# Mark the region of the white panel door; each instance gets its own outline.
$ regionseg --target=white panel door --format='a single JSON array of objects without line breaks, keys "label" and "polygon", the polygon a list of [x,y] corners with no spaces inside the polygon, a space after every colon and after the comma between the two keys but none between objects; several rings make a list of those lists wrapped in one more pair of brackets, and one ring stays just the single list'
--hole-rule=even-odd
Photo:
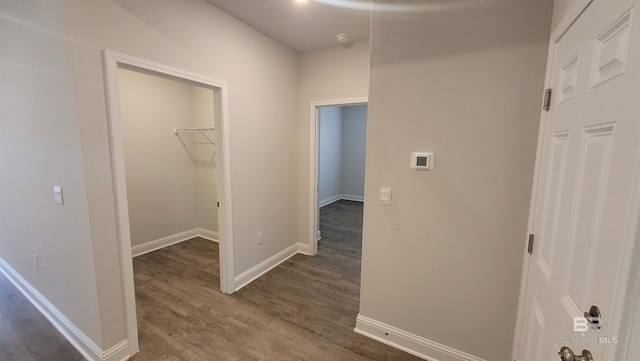
[{"label": "white panel door", "polygon": [[[537,171],[537,187],[533,199],[535,213],[532,226],[536,239],[530,261],[525,300],[525,310],[518,356],[520,361],[559,360],[562,347],[567,346],[579,357],[585,349],[591,352],[594,361],[615,361],[622,310],[622,300],[630,267],[630,255],[638,220],[632,216],[638,207],[637,194],[640,142],[640,20],[636,0],[594,0],[560,38],[553,42],[549,61],[550,85],[553,90],[550,109],[543,124],[539,167]],[[584,314],[596,305],[601,312],[600,331],[596,330],[597,318],[592,326],[585,323]]]}]

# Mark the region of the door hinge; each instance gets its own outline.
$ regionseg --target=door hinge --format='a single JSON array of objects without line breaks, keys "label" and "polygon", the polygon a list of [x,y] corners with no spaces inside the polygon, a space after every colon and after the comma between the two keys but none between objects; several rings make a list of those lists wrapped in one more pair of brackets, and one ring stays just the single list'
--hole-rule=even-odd
[{"label": "door hinge", "polygon": [[550,110],[551,100],[552,90],[553,89],[549,88],[545,90],[543,106],[543,110],[548,111]]},{"label": "door hinge", "polygon": [[220,205],[220,202],[217,202],[217,206],[219,209]]},{"label": "door hinge", "polygon": [[534,241],[534,234],[529,234],[528,242],[527,253],[532,254]]}]

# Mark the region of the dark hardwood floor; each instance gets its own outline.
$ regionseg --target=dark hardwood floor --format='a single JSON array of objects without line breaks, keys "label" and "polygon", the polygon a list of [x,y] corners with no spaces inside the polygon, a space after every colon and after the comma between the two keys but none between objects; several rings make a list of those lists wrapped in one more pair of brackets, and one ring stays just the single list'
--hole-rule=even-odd
[{"label": "dark hardwood floor", "polygon": [[64,361],[85,360],[80,354],[28,300],[13,285],[0,271],[0,360],[5,361]]},{"label": "dark hardwood floor", "polygon": [[[197,238],[135,258],[134,267],[139,330],[140,352],[133,357],[134,361],[164,361],[175,360],[204,361],[229,360],[345,360],[360,361],[383,360],[406,361],[420,359],[352,332],[359,305],[362,211],[362,203],[339,201],[321,209],[321,239],[318,256],[312,257],[296,255],[233,295],[223,295],[219,290],[218,245],[212,242]],[[0,361],[67,361],[83,359],[16,289],[0,273]]]},{"label": "dark hardwood floor", "polygon": [[317,257],[296,255],[233,295],[219,293],[218,248],[216,244],[200,239],[194,239],[136,258],[134,264],[139,325],[140,353],[134,356],[134,361],[162,360],[421,360],[416,357],[364,337],[353,332],[359,303],[362,214],[362,204],[357,202],[339,201],[321,209],[321,228],[322,236]]}]

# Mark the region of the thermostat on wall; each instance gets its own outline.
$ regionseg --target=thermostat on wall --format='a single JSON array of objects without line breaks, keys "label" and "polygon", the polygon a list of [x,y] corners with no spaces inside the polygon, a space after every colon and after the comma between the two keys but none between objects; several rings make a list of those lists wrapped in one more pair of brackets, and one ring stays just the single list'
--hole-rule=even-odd
[{"label": "thermostat on wall", "polygon": [[411,152],[411,163],[410,168],[416,170],[433,170],[434,164],[434,153],[430,152]]}]

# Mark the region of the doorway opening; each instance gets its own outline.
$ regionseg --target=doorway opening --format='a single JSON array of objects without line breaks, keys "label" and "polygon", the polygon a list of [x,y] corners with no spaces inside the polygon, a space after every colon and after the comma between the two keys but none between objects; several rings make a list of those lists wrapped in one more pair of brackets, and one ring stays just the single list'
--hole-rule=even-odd
[{"label": "doorway opening", "polygon": [[317,235],[318,250],[323,242],[322,234],[331,236],[325,238],[327,242],[338,241],[334,246],[341,246],[348,247],[347,241],[355,242],[351,247],[361,248],[361,237],[340,237],[339,234],[346,230],[354,236],[362,233],[362,218],[363,214],[367,116],[367,104],[357,105],[330,106],[319,108],[318,182],[318,209],[320,220]]},{"label": "doorway opening", "polygon": [[320,207],[325,206],[340,200],[360,202],[364,200],[364,153],[366,141],[366,122],[367,98],[344,99],[312,102],[310,112],[311,123],[310,140],[310,182],[309,201],[310,205],[309,234],[309,246],[311,255],[316,255],[318,251],[319,240],[321,236],[320,225]]},{"label": "doorway opening", "polygon": [[127,194],[132,253],[134,257],[196,237],[204,238],[214,242],[218,242],[218,223],[216,171],[215,112],[215,94],[217,90],[124,68],[118,68],[120,114],[123,136]]},{"label": "doorway opening", "polygon": [[[103,54],[107,99],[112,164],[116,202],[117,231],[121,262],[120,267],[127,334],[131,355],[137,352],[139,346],[132,255],[137,255],[196,236],[219,239],[220,291],[233,294],[233,250],[231,189],[227,102],[227,87],[226,83],[105,49]],[[133,112],[122,102],[120,82],[125,82],[123,76],[147,83],[146,92],[162,83],[174,85],[163,88],[167,99],[191,94],[181,110],[172,110],[170,115],[175,117],[175,125],[169,126],[168,121],[158,121],[167,116],[158,104],[144,115],[135,106]],[[167,236],[157,236],[170,231],[177,224],[186,225],[189,216],[176,220],[176,214],[189,207],[183,198],[198,197],[192,194],[190,187],[205,189],[210,201],[201,203],[191,210],[201,227],[195,227]],[[167,204],[162,212],[156,203],[164,198],[178,198],[176,209]],[[163,183],[182,184],[177,192],[162,192]],[[144,194],[129,198],[129,186],[144,190]],[[153,126],[140,120],[145,117],[164,125]],[[159,154],[177,146],[182,151],[169,154]],[[126,124],[126,117],[132,116],[137,118],[136,124]],[[171,221],[151,217],[164,212],[164,217],[171,217]],[[125,149],[141,149],[126,154],[136,156],[125,159]],[[138,100],[144,101],[149,93],[138,93]],[[205,111],[195,111],[197,103]],[[184,167],[182,174],[175,174],[180,167]],[[159,181],[159,177],[178,178]],[[213,231],[209,228],[217,228],[217,235]],[[132,234],[136,245],[132,247]],[[128,116],[122,112],[128,109]]]}]

